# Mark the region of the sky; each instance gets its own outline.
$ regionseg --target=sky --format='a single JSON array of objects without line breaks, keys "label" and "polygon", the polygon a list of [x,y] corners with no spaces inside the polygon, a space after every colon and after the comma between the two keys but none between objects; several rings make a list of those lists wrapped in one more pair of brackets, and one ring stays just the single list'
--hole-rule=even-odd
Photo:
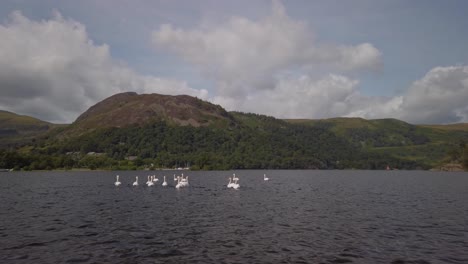
[{"label": "sky", "polygon": [[303,118],[360,117],[368,119],[395,118],[414,124],[443,124],[468,122],[468,0],[433,0],[353,0],[349,1],[329,0],[239,0],[235,1],[221,0],[93,0],[71,1],[49,0],[2,0],[0,4],[0,109],[30,116],[56,123],[70,123],[91,106],[115,93],[133,91],[138,93],[187,94],[218,104],[230,111],[250,112],[282,118]]}]

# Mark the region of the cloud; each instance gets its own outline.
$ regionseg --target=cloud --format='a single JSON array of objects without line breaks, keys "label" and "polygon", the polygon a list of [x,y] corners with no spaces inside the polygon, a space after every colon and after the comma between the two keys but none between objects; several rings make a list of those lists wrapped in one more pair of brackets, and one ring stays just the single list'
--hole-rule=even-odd
[{"label": "cloud", "polygon": [[134,91],[142,93],[187,94],[206,99],[209,93],[205,90],[198,90],[190,88],[185,82],[140,75],[124,64],[112,58],[107,44],[97,45],[89,38],[84,25],[73,20],[63,18],[60,13],[55,12],[50,20],[33,21],[24,16],[19,12],[13,12],[6,23],[0,26],[0,108],[18,113],[30,115],[54,122],[71,122],[81,113],[93,104],[113,94],[124,91]]},{"label": "cloud", "polygon": [[129,91],[142,93],[187,94],[217,103],[228,109],[266,114],[282,118],[324,118],[340,116],[357,116],[367,118],[379,118],[394,117],[413,123],[435,123],[468,122],[468,66],[435,67],[401,94],[393,97],[367,96],[359,91],[360,80],[355,73],[377,70],[381,67],[381,52],[371,44],[366,42],[355,45],[341,45],[321,43],[305,23],[291,19],[279,2],[274,2],[271,15],[256,22],[242,17],[232,17],[227,22],[216,25],[202,25],[191,30],[175,28],[171,25],[163,25],[152,33],[152,39],[157,48],[171,51],[200,68],[204,74],[216,82],[216,89],[212,95],[206,90],[193,89],[186,82],[139,74],[123,63],[112,58],[108,44],[95,44],[88,35],[84,25],[71,19],[65,19],[57,12],[48,20],[34,21],[27,18],[19,12],[13,12],[5,23],[0,25],[0,109],[26,114],[55,122],[70,122],[91,105],[115,93]]},{"label": "cloud", "polygon": [[155,46],[160,49],[165,49],[175,53],[191,63],[200,67],[206,75],[212,78],[217,82],[217,95],[243,98],[254,90],[264,90],[273,89],[278,77],[293,72],[301,72],[315,70],[334,72],[345,72],[363,70],[377,70],[381,64],[381,52],[368,42],[357,45],[336,45],[319,43],[313,33],[304,22],[292,20],[286,13],[281,2],[273,1],[272,14],[258,21],[254,21],[241,17],[232,17],[225,23],[217,25],[203,25],[191,30],[176,28],[169,24],[162,25],[152,33],[152,39]]},{"label": "cloud", "polygon": [[281,118],[308,118],[312,117],[319,118],[333,116],[340,116],[347,113],[347,105],[348,101],[352,101],[354,96],[358,94],[356,87],[359,81],[349,79],[344,76],[334,75],[330,75],[320,79],[315,79],[306,75],[295,78],[287,78],[279,80],[275,87],[270,90],[260,90],[253,93],[243,100],[238,100],[229,97],[221,96],[214,97],[214,102],[221,104],[230,109],[234,109],[239,107],[247,111],[271,115]]},{"label": "cloud", "polygon": [[271,115],[280,118],[327,118],[340,116],[351,117],[379,118],[393,114],[398,110],[401,104],[401,97],[390,98],[382,97],[369,97],[362,94],[359,90],[359,81],[342,75],[330,74],[319,78],[315,78],[308,75],[304,75],[292,78],[284,78],[278,81],[272,90],[260,90],[250,94],[241,100],[235,98],[223,96],[216,96],[213,101],[231,110],[242,109],[246,111]]},{"label": "cloud", "polygon": [[468,121],[468,107],[466,103],[468,96],[468,67],[438,67],[431,70],[420,80],[416,81],[401,94],[393,97],[375,96],[367,96],[359,91],[359,80],[347,77],[351,72],[353,76],[363,71],[375,71],[382,67],[381,52],[371,44],[366,42],[355,45],[339,45],[320,42],[306,23],[292,19],[286,13],[283,5],[277,1],[273,1],[271,15],[257,21],[241,17],[231,17],[227,22],[214,25],[204,24],[189,30],[175,27],[169,24],[162,25],[152,33],[152,40],[156,48],[171,51],[187,61],[199,67],[205,74],[216,82],[216,91],[211,100],[231,110],[236,110],[267,114],[282,118],[324,118],[340,116],[372,118],[397,118],[414,123],[444,123]]},{"label": "cloud", "polygon": [[468,66],[448,66],[446,67],[436,67],[432,69],[420,79],[413,82],[407,90],[402,95],[391,97],[369,97],[360,95],[348,105],[349,112],[343,116],[357,116],[367,118],[384,118],[391,117],[400,119],[415,124],[443,124],[461,122],[468,122]]},{"label": "cloud", "polygon": [[396,115],[401,118],[410,122],[417,123],[441,123],[468,122],[468,106],[467,102],[468,96],[468,66],[449,66],[447,67],[436,67],[431,70],[421,79],[414,82],[402,97],[401,109]]},{"label": "cloud", "polygon": [[216,81],[216,94],[212,95],[212,101],[228,109],[267,114],[282,118],[325,118],[339,116],[359,116],[367,118],[378,118],[397,114],[402,104],[402,97],[393,98],[365,96],[359,90],[359,80],[347,77],[346,74],[364,71],[376,71],[382,67],[381,52],[371,44],[366,42],[355,45],[339,45],[320,42],[306,23],[292,19],[286,14],[283,4],[273,0],[272,11],[270,15],[258,21],[254,21],[241,17],[232,17],[225,23],[214,25],[202,25],[190,30],[175,28],[169,24],[162,25],[152,33],[152,41],[156,48],[171,51],[187,61],[199,67],[205,75]]},{"label": "cloud", "polygon": [[381,52],[371,44],[366,42],[355,45],[339,45],[320,42],[306,23],[292,19],[286,14],[283,4],[273,0],[272,11],[270,15],[258,21],[254,21],[241,17],[232,17],[225,23],[214,25],[202,25],[190,30],[176,28],[166,23],[152,33],[153,44],[158,48],[168,50],[197,66],[217,84],[216,93],[210,100],[231,110],[236,110],[267,114],[282,118],[325,118],[339,116],[359,116],[369,118],[376,118],[394,114],[400,109],[402,98],[371,97],[363,95],[359,90],[359,80],[347,77],[346,73],[378,70],[382,67]]},{"label": "cloud", "polygon": [[360,117],[368,119],[389,118],[397,118],[415,124],[434,124],[464,122],[468,122],[468,105],[466,101],[468,97],[468,66],[451,66],[447,67],[437,67],[431,70],[422,78],[416,81],[401,95],[391,97],[377,96],[368,96],[361,93],[359,89],[359,81],[342,75],[331,74],[318,78],[314,78],[308,75],[303,75],[299,77],[280,79],[271,90],[258,90],[241,99],[225,96],[216,96],[213,101],[231,110],[239,110],[260,113],[281,118],[316,118],[345,117]]}]

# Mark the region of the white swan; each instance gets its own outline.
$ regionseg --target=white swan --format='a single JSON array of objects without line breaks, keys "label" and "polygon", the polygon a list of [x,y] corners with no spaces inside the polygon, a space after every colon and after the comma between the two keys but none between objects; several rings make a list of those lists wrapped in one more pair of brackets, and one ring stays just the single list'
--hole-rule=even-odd
[{"label": "white swan", "polygon": [[149,175],[149,181],[147,183],[148,188],[149,187],[154,185],[153,180],[152,178],[155,176],[151,176],[151,178]]},{"label": "white swan", "polygon": [[268,176],[267,178],[265,173],[264,176],[264,181],[268,181],[269,180]]},{"label": "white swan", "polygon": [[152,177],[148,175],[148,179],[147,180],[146,185],[150,185],[149,184],[151,181],[150,177]]},{"label": "white swan", "polygon": [[229,179],[229,183],[227,184],[227,188],[232,188],[233,187],[232,184],[233,184],[231,180],[232,180],[230,176]]},{"label": "white swan", "polygon": [[153,175],[153,182],[155,182],[159,181],[159,179],[155,177],[157,176],[155,175]]},{"label": "white swan", "polygon": [[175,174],[173,175],[174,179],[174,182],[177,181],[177,178]]},{"label": "white swan", "polygon": [[234,181],[238,181],[239,180],[238,176],[237,178],[234,172],[232,179]]},{"label": "white swan", "polygon": [[120,186],[121,184],[121,182],[119,180],[119,175],[117,175],[116,178],[115,186]]},{"label": "white swan", "polygon": [[187,175],[184,179],[183,174],[181,174],[183,175],[179,177],[178,175],[177,179],[177,183],[178,182],[176,186],[176,188],[180,188],[189,186],[188,177]]},{"label": "white swan", "polygon": [[167,186],[166,177],[167,176],[164,176],[164,180],[162,184],[162,186]]},{"label": "white swan", "polygon": [[175,187],[175,188],[179,189],[179,188],[183,187],[180,180],[180,178],[178,175],[177,179],[177,183]]},{"label": "white swan", "polygon": [[136,179],[134,183],[133,181],[133,186],[138,186],[138,176],[136,176]]},{"label": "white swan", "polygon": [[183,177],[181,184],[182,182],[182,187],[186,187],[189,186],[188,177],[187,175],[184,179]]},{"label": "white swan", "polygon": [[233,184],[232,183],[232,188],[237,190],[238,188],[239,190],[240,186],[237,182],[239,180],[235,180]]}]

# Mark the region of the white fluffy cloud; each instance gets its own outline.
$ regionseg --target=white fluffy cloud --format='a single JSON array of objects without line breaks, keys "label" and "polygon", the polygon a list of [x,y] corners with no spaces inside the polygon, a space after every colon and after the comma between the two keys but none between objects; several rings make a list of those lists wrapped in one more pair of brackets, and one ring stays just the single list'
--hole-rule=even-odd
[{"label": "white fluffy cloud", "polygon": [[468,122],[468,66],[450,66],[446,67],[436,67],[432,69],[422,78],[414,82],[402,95],[389,98],[382,98],[361,96],[350,108],[350,112],[344,116],[358,116],[366,118],[377,118],[394,117],[411,123],[422,124],[433,124],[463,122]]},{"label": "white fluffy cloud", "polygon": [[[414,82],[402,95],[391,97],[366,96],[358,90],[358,80],[352,80],[344,76],[330,75],[322,79],[314,81],[310,77],[304,76],[296,80],[282,80],[272,93],[260,93],[246,101],[245,108],[250,110],[258,109],[264,113],[272,113],[278,116],[304,118],[323,118],[340,116],[355,117],[361,117],[369,119],[382,118],[397,118],[414,124],[433,124],[463,122],[468,122],[468,66],[450,66],[446,67],[437,67],[432,69],[422,78]],[[266,100],[259,107],[255,102]]]},{"label": "white fluffy cloud", "polygon": [[224,106],[231,110],[242,109],[246,111],[271,115],[281,118],[326,118],[343,116],[348,117],[380,118],[395,115],[401,106],[401,97],[388,98],[384,97],[369,97],[362,94],[359,90],[359,81],[347,77],[342,75],[331,74],[318,78],[313,78],[307,75],[303,75],[297,78],[287,78],[279,80],[272,90],[260,90],[250,94],[245,98],[241,100],[232,97],[218,96],[214,98],[214,102]]},{"label": "white fluffy cloud", "polygon": [[315,79],[305,75],[295,78],[287,78],[279,80],[277,84],[270,90],[259,90],[252,93],[242,100],[224,96],[216,96],[213,101],[231,109],[241,108],[247,111],[271,115],[282,118],[308,118],[312,117],[319,118],[333,116],[341,116],[348,113],[348,104],[353,101],[355,97],[359,97],[359,93],[356,88],[359,81],[349,79],[345,76],[335,75],[330,75],[320,79]]},{"label": "white fluffy cloud", "polygon": [[277,84],[277,78],[292,71],[309,71],[318,68],[322,71],[326,69],[341,72],[365,69],[377,69],[381,63],[381,53],[372,44],[364,43],[354,46],[323,44],[319,43],[305,23],[291,19],[286,13],[281,3],[273,2],[272,14],[262,20],[254,21],[241,17],[233,17],[223,24],[208,26],[204,26],[191,30],[180,29],[167,24],[154,31],[152,38],[156,47],[169,50],[179,55],[186,60],[198,66],[217,82],[217,94],[223,96],[244,98],[254,90],[274,89]]},{"label": "white fluffy cloud", "polygon": [[206,25],[190,30],[179,29],[169,25],[163,25],[152,34],[153,42],[158,48],[170,50],[201,69],[210,78],[216,82],[216,89],[212,95],[206,90],[193,89],[184,81],[166,79],[138,74],[126,65],[113,59],[108,46],[92,43],[82,23],[63,18],[58,12],[49,20],[33,21],[16,12],[12,13],[9,20],[0,26],[0,109],[31,115],[53,122],[70,122],[91,105],[115,93],[126,91],[135,91],[141,93],[188,94],[218,103],[229,110],[238,110],[272,115],[281,118],[323,118],[341,116],[357,116],[367,118],[378,118],[393,117],[414,123],[435,123],[468,122],[468,66],[437,67],[415,82],[401,95],[393,97],[365,96],[359,89],[359,79],[349,77],[350,72],[379,69],[381,63],[381,53],[372,44],[364,43],[352,46],[325,44],[318,41],[306,24],[288,17],[281,3],[274,2],[272,15],[256,22],[242,17],[233,17],[225,23],[210,26]]},{"label": "white fluffy cloud", "polygon": [[421,79],[414,82],[403,96],[400,109],[396,114],[396,116],[410,122],[419,123],[441,123],[468,122],[468,66],[451,66],[447,67],[436,67],[431,70]]},{"label": "white fluffy cloud", "polygon": [[33,21],[25,17],[19,12],[13,12],[6,23],[0,26],[0,109],[31,115],[55,122],[71,122],[82,112],[95,103],[115,93],[126,91],[134,91],[143,93],[188,94],[206,99],[208,95],[206,90],[196,90],[191,88],[184,82],[140,75],[125,65],[114,60],[111,56],[107,45],[96,45],[89,39],[85,27],[78,22],[68,19],[64,19],[57,11],[51,20]]},{"label": "white fluffy cloud", "polygon": [[415,82],[402,95],[390,97],[366,96],[359,91],[359,81],[345,76],[350,72],[356,72],[364,70],[378,70],[381,66],[381,52],[368,42],[352,46],[320,43],[305,23],[291,19],[280,2],[274,1],[271,15],[258,21],[254,21],[240,17],[232,17],[225,23],[214,25],[203,25],[190,30],[175,28],[171,25],[163,25],[152,33],[152,39],[155,47],[173,52],[189,62],[200,67],[205,74],[215,80],[217,85],[216,93],[211,100],[229,109],[261,113],[283,118],[323,118],[339,116],[354,116],[368,118],[383,118],[392,117],[415,123],[443,123],[468,121],[468,67],[438,67],[431,70],[422,79]]},{"label": "white fluffy cloud", "polygon": [[355,115],[369,117],[378,117],[382,114],[391,113],[398,104],[398,100],[388,100],[388,98],[372,98],[362,95],[358,88],[359,81],[345,76],[346,73],[364,70],[378,70],[381,66],[381,52],[368,42],[352,46],[320,43],[306,24],[288,17],[281,3],[274,1],[271,15],[258,21],[254,21],[240,17],[232,17],[225,23],[214,25],[204,25],[191,30],[180,29],[167,24],[154,31],[152,36],[153,42],[157,48],[169,50],[201,68],[203,72],[217,82],[216,93],[211,100],[229,109],[261,113],[283,118],[320,118]]}]

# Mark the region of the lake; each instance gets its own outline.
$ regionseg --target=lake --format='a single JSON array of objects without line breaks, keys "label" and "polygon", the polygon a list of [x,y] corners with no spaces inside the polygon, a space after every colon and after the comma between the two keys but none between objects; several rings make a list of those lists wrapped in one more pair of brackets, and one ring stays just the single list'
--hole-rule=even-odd
[{"label": "lake", "polygon": [[[238,171],[182,172],[189,177],[190,187],[174,189],[173,174],[182,171],[70,172],[0,172],[0,263],[410,263],[468,263],[468,173],[431,172],[425,171],[324,171],[306,170],[272,171]],[[240,178],[240,190],[225,188],[233,172]],[[157,175],[160,180],[156,186],[148,187],[144,184],[149,173]],[[167,175],[169,187],[161,187],[162,175]],[[139,176],[140,187],[131,187],[135,175]],[[121,186],[114,187],[116,173],[120,175]],[[262,180],[265,172],[271,181]]]}]

